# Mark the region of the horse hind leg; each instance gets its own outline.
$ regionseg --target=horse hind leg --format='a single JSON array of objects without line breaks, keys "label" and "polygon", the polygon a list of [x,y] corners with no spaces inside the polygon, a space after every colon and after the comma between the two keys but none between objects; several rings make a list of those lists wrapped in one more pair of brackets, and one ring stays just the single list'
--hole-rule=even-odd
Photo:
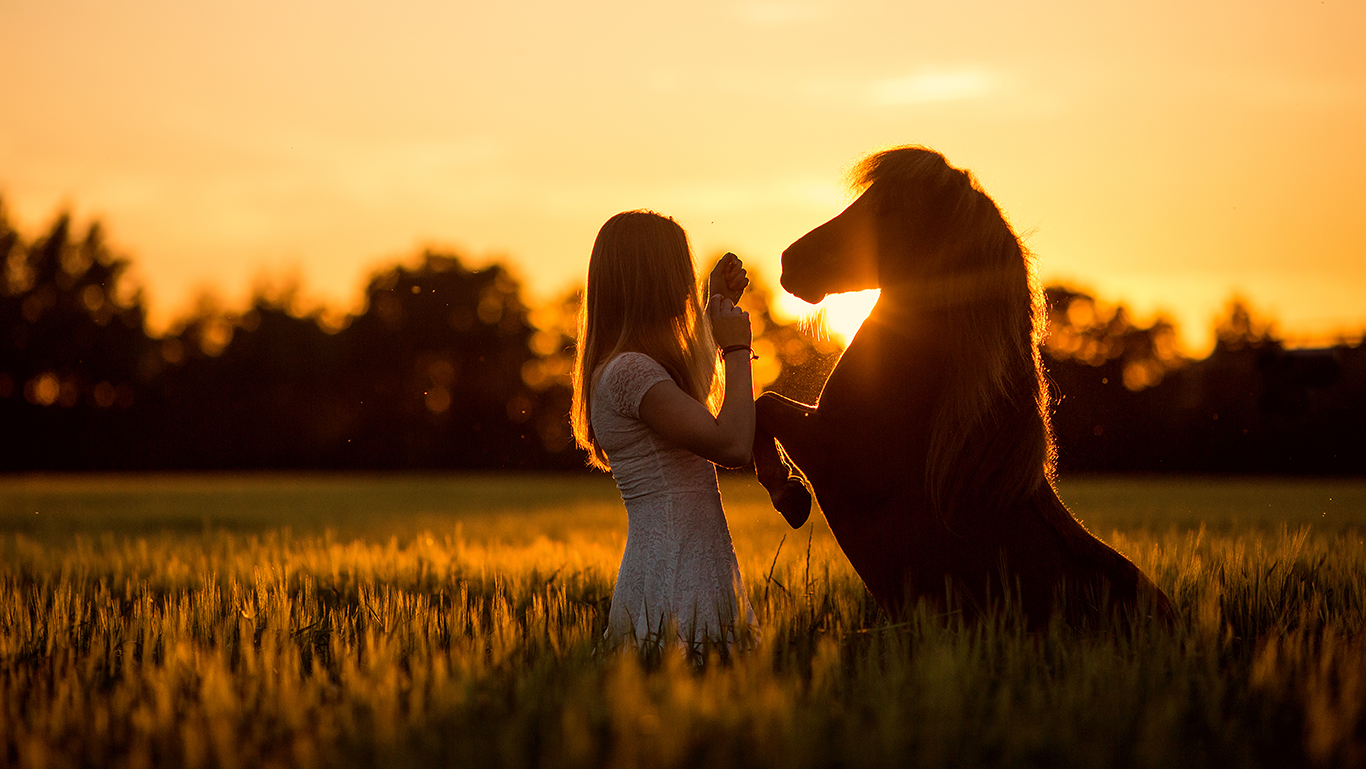
[{"label": "horse hind leg", "polygon": [[774,508],[782,514],[792,528],[800,528],[810,516],[812,497],[807,480],[788,458],[773,436],[756,429],[753,457],[757,477],[768,492]]}]

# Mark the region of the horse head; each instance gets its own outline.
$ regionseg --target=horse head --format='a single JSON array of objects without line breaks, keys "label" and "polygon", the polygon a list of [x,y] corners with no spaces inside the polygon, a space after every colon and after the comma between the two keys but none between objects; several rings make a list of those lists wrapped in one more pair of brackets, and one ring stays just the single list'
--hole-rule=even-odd
[{"label": "horse head", "polygon": [[860,196],[838,215],[797,240],[782,254],[782,288],[812,304],[831,294],[875,288],[908,295],[909,303],[925,309],[970,303],[1011,293],[1028,301],[1028,270],[1019,242],[994,202],[984,193],[970,173],[950,166],[940,153],[920,147],[902,147],[875,154],[856,167],[853,177]]},{"label": "horse head", "polygon": [[874,288],[878,288],[877,222],[871,197],[866,191],[840,214],[803,236],[782,253],[780,284],[786,291],[811,304],[819,303],[826,295]]},{"label": "horse head", "polygon": [[[1049,407],[1038,350],[1046,326],[1041,292],[1031,275],[1028,257],[998,207],[969,172],[953,167],[939,153],[920,147],[900,147],[872,155],[853,171],[859,197],[841,213],[796,241],[783,253],[781,285],[804,301],[819,302],[826,294],[872,288],[883,289],[869,322],[883,331],[863,343],[900,345],[901,334],[914,332],[943,351],[944,382],[931,431],[927,482],[934,509],[947,520],[956,508],[986,505],[973,497],[997,489],[996,498],[1013,500],[1028,496],[1052,476],[1054,454],[1048,422]],[[994,446],[1010,446],[1009,456],[987,456]]]}]

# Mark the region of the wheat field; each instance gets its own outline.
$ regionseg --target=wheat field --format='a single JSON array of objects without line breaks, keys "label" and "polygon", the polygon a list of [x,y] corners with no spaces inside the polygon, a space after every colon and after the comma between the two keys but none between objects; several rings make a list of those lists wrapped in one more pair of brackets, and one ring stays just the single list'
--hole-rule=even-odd
[{"label": "wheat field", "polygon": [[751,480],[726,475],[721,486],[742,572],[761,627],[758,647],[742,654],[715,648],[699,662],[672,648],[612,649],[602,641],[626,516],[609,478],[598,476],[230,476],[20,477],[0,479],[0,765],[20,767],[599,766],[1355,766],[1366,761],[1366,481],[1086,478],[1064,482],[1062,494],[1091,530],[1130,556],[1169,593],[1181,616],[1180,626],[1029,634],[1009,618],[967,628],[924,614],[893,625],[872,603],[817,514],[802,530],[790,531]]}]

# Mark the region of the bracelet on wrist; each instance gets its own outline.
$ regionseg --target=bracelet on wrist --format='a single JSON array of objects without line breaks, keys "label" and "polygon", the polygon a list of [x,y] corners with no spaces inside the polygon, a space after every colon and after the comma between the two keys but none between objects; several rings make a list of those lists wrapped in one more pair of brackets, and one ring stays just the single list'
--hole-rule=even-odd
[{"label": "bracelet on wrist", "polygon": [[751,360],[756,360],[760,357],[755,353],[750,345],[731,345],[722,348],[721,353],[722,357],[731,353],[744,350],[748,352]]}]

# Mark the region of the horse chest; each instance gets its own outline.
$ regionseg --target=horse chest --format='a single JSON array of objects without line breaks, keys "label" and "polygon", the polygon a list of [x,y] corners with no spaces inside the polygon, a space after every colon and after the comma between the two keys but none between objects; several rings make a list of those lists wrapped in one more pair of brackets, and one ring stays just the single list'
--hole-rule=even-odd
[{"label": "horse chest", "polygon": [[851,347],[829,380],[817,407],[819,429],[828,445],[836,450],[826,455],[840,473],[861,488],[904,488],[908,477],[923,478],[933,413],[939,398],[938,369],[931,365],[920,367],[909,365],[879,347],[866,345],[862,348]]}]

